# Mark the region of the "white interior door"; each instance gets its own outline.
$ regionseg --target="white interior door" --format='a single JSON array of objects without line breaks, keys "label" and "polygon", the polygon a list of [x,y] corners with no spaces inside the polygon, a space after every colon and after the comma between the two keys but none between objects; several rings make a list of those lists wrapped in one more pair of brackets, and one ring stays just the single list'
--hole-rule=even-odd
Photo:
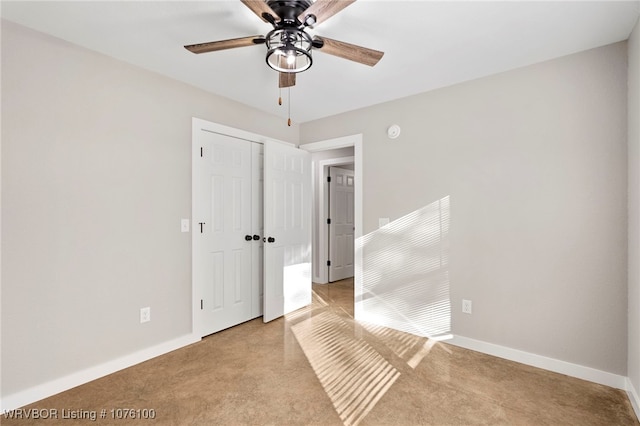
[{"label": "white interior door", "polygon": [[329,283],[354,276],[354,191],[355,175],[354,171],[336,167],[329,167],[330,180],[329,185],[329,210],[330,214],[329,235]]},{"label": "white interior door", "polygon": [[264,147],[264,251],[264,322],[270,321],[311,303],[311,160],[308,152],[281,144],[265,142]]},{"label": "white interior door", "polygon": [[261,172],[255,158],[259,156],[260,145],[216,133],[201,131],[198,137],[199,147],[194,144],[193,217],[193,271],[194,289],[197,293],[195,299],[201,305],[194,307],[198,313],[197,324],[200,335],[204,336],[244,322],[260,315],[256,291],[260,285],[261,258],[256,258],[262,243],[259,238],[261,224],[255,217],[261,218],[260,204],[254,197],[255,176]]}]

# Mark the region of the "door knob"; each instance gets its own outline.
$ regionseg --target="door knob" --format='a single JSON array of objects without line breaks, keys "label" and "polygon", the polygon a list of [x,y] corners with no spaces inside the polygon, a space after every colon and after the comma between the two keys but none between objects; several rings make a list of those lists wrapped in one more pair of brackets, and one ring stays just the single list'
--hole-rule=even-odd
[{"label": "door knob", "polygon": [[245,235],[245,240],[248,241],[252,241],[252,236],[250,235]]},{"label": "door knob", "polygon": [[255,241],[257,241],[261,238],[257,235],[253,235],[253,240]]},{"label": "door knob", "polygon": [[271,237],[268,237],[267,242],[271,243],[275,242],[275,238]]}]

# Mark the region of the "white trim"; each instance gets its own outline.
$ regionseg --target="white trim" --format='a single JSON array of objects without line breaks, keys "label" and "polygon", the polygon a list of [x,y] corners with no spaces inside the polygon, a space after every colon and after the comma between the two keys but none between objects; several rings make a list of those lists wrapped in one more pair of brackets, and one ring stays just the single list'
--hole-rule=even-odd
[{"label": "white trim", "polygon": [[454,335],[452,339],[445,342],[458,346],[513,361],[558,373],[604,385],[624,390],[627,390],[627,377],[572,363],[530,353],[523,351],[481,341],[461,336]]},{"label": "white trim", "polygon": [[162,343],[110,361],[65,376],[4,397],[0,403],[0,412],[16,409],[62,392],[148,360],[202,340],[196,334],[189,334],[167,342]]},{"label": "white trim", "polygon": [[630,379],[626,377],[626,389],[628,396],[637,418],[640,422],[640,396],[638,392],[634,387]]},{"label": "white trim", "polygon": [[362,141],[362,134],[356,134],[322,141],[304,144],[299,147],[310,152],[315,152],[354,146],[357,141]]},{"label": "white trim", "polygon": [[253,142],[262,143],[267,141],[271,141],[295,147],[296,144],[275,139],[240,129],[235,128],[212,122],[194,117],[192,117],[192,142],[197,129],[198,130],[207,131],[245,140]]},{"label": "white trim", "polygon": [[[319,200],[320,205],[314,208],[314,212],[321,211],[321,216],[313,220],[319,220],[319,231],[317,237],[318,243],[317,245],[319,253],[328,253],[327,240],[328,227],[324,218],[329,217],[328,206],[328,192],[325,191],[326,185],[326,178],[328,175],[328,167],[336,165],[355,164],[355,156],[343,157],[339,158],[322,160],[317,162],[318,170],[316,171],[319,184],[318,187],[318,197],[313,199]],[[324,284],[328,283],[327,267],[318,268],[321,274],[314,274],[314,283]],[[320,262],[322,266],[321,258]]]},{"label": "white trim", "polygon": [[361,308],[361,296],[363,292],[363,251],[360,246],[362,242],[364,224],[363,215],[363,177],[364,173],[363,160],[363,144],[362,135],[358,135],[359,137],[354,145],[355,167],[355,220],[356,218],[354,238],[354,318],[358,319],[358,314],[362,313],[357,311]]}]

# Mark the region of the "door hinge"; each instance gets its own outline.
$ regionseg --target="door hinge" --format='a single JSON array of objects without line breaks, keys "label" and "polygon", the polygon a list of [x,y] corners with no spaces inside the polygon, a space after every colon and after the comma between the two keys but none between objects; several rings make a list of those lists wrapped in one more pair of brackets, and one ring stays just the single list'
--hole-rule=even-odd
[{"label": "door hinge", "polygon": [[203,147],[201,147],[200,150],[200,156],[203,157]]},{"label": "door hinge", "polygon": [[329,218],[327,218],[327,224],[331,225],[329,224],[331,224],[331,219]]},{"label": "door hinge", "polygon": [[331,176],[327,176],[327,182],[329,182],[330,184],[331,180]]},{"label": "door hinge", "polygon": [[201,304],[200,302],[201,310],[203,310],[203,299],[201,299]]},{"label": "door hinge", "polygon": [[327,260],[327,266],[331,266],[331,261],[329,260]]}]

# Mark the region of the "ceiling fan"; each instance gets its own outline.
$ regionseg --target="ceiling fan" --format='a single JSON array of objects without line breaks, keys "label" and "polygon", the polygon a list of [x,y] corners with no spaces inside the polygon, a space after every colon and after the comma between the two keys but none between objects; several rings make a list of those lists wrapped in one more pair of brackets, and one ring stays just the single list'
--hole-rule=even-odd
[{"label": "ceiling fan", "polygon": [[383,52],[319,36],[312,37],[304,30],[323,22],[357,0],[242,0],[240,1],[264,21],[271,24],[274,28],[265,36],[258,35],[189,45],[183,46],[188,50],[197,54],[261,44],[266,44],[267,49],[266,60],[268,65],[279,73],[279,88],[294,87],[297,73],[307,70],[312,64],[311,50],[316,49],[322,52],[374,67],[383,56]]}]

